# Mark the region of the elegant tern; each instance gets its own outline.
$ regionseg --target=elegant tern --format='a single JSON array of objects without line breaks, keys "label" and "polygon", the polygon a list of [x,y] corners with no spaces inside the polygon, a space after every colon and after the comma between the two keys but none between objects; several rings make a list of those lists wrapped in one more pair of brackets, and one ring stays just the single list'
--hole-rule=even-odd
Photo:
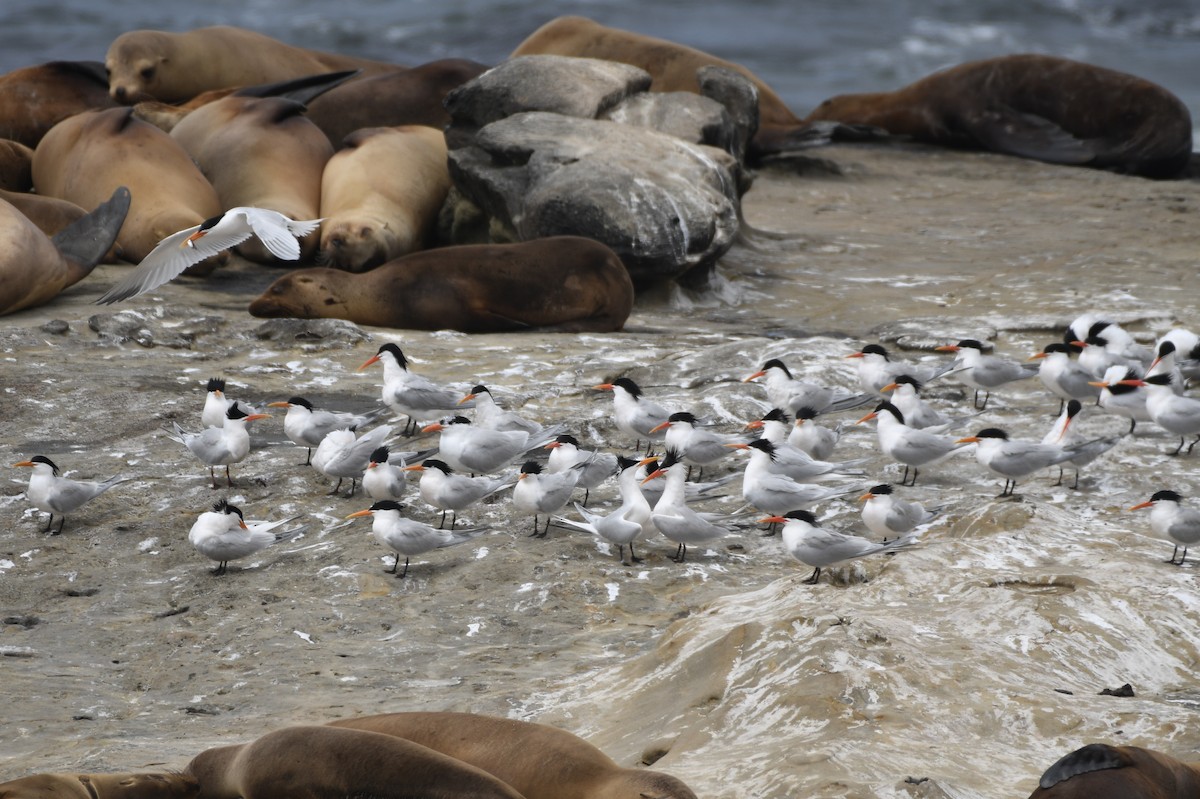
[{"label": "elegant tern", "polygon": [[[402,579],[406,576],[411,556],[468,542],[488,531],[488,527],[467,528],[452,530],[439,529],[424,523],[404,517],[400,512],[405,506],[393,500],[381,500],[374,503],[369,508],[347,515],[348,519],[372,516],[372,534],[382,544],[391,548],[396,554],[394,566],[389,572]],[[399,557],[402,553],[405,557],[405,569],[399,573]]]},{"label": "elegant tern", "polygon": [[518,478],[514,476],[491,477],[484,475],[475,477],[459,474],[441,459],[429,458],[422,463],[404,467],[409,471],[417,471],[421,473],[418,485],[419,494],[426,503],[443,512],[440,527],[444,525],[446,512],[452,513],[452,528],[456,525],[456,513],[514,484]]},{"label": "elegant tern", "polygon": [[[1167,562],[1176,565],[1182,565],[1186,559],[1188,547],[1200,540],[1200,510],[1182,505],[1183,496],[1172,490],[1161,490],[1154,493],[1148,501],[1131,506],[1128,510],[1151,508],[1150,523],[1152,531],[1161,538],[1173,544],[1175,548],[1171,557]],[[1176,561],[1181,545],[1183,549],[1183,555]]]},{"label": "elegant tern", "polygon": [[784,515],[773,515],[759,520],[764,523],[782,524],[781,538],[785,549],[796,560],[815,569],[803,583],[816,585],[823,569],[832,565],[882,552],[890,552],[912,545],[916,540],[915,534],[909,533],[885,543],[875,543],[865,538],[821,527],[812,513],[805,510],[793,510]]},{"label": "elegant tern", "polygon": [[[38,454],[30,459],[14,463],[13,467],[26,467],[32,470],[26,491],[26,498],[36,509],[50,514],[43,532],[50,532],[53,536],[61,533],[65,520],[65,515],[74,511],[114,486],[133,478],[116,476],[103,481],[77,481],[62,476],[57,465],[47,457]],[[50,531],[55,513],[60,515],[58,529]]]},{"label": "elegant tern", "polygon": [[398,345],[388,342],[379,347],[378,352],[360,366],[359,371],[375,363],[383,363],[384,379],[381,390],[382,402],[396,413],[409,417],[403,434],[408,435],[418,427],[418,417],[433,411],[454,410],[460,407],[474,407],[474,401],[461,401],[462,394],[437,385],[408,368],[408,360]]},{"label": "elegant tern", "polygon": [[213,489],[218,488],[215,473],[215,466],[225,466],[227,483],[230,488],[234,485],[230,474],[229,465],[243,461],[250,452],[250,440],[246,426],[248,422],[270,417],[266,414],[255,413],[247,414],[235,400],[227,410],[222,427],[209,427],[198,433],[190,433],[183,430],[177,423],[173,423],[173,432],[167,432],[168,437],[182,444],[203,463],[209,466]]},{"label": "elegant tern", "polygon": [[641,440],[646,438],[648,449],[651,441],[662,441],[665,437],[665,430],[661,424],[667,421],[670,414],[663,406],[643,397],[642,389],[630,378],[622,377],[607,383],[603,383],[593,386],[595,390],[613,391],[614,413],[613,419],[617,428],[626,435],[635,438],[635,451],[640,450]]},{"label": "elegant tern", "polygon": [[188,540],[199,553],[219,563],[211,573],[218,576],[226,573],[228,562],[250,556],[273,544],[294,538],[308,529],[304,525],[287,530],[276,532],[278,528],[295,521],[299,516],[272,522],[246,522],[240,508],[221,499],[214,505],[213,510],[201,513],[189,531]]},{"label": "elegant tern", "polygon": [[268,403],[268,407],[281,407],[287,409],[284,419],[284,433],[294,444],[308,448],[305,465],[311,465],[313,448],[318,446],[330,431],[341,429],[356,430],[361,427],[372,423],[385,413],[384,408],[361,414],[346,412],[337,412],[315,409],[310,401],[302,397],[294,396],[288,400]]},{"label": "elegant tern", "polygon": [[[956,358],[946,375],[975,391],[974,406],[980,410],[986,409],[991,390],[1019,380],[1030,378],[1038,373],[1038,367],[993,355],[984,354],[982,341],[974,339],[963,339],[956,344],[936,347],[936,351],[956,353]],[[981,390],[984,394],[983,404],[978,403]]]}]

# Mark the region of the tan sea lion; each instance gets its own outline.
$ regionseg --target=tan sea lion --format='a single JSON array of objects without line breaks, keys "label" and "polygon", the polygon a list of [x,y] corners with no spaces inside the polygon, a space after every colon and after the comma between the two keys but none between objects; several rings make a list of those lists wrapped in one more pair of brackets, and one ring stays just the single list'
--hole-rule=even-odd
[{"label": "tan sea lion", "polygon": [[109,74],[110,94],[119,103],[133,103],[151,99],[171,103],[187,101],[204,91],[276,82],[318,73],[361,68],[366,75],[396,70],[398,66],[389,63],[296,47],[254,31],[230,26],[213,26],[180,33],[149,30],[130,31],[117,37],[109,47],[105,61]]},{"label": "tan sea lion", "polygon": [[811,122],[822,120],[871,125],[924,142],[990,150],[1053,163],[1086,165],[1157,178],[1175,177],[1187,166],[1192,150],[1192,121],[1186,105],[1167,90],[1142,78],[1054,56],[1022,54],[970,62],[935,73],[896,91],[841,95],[822,102],[805,120]]},{"label": "tan sea lion", "polygon": [[1049,768],[1040,779],[1039,787],[1031,794],[1030,799],[1195,799],[1200,796],[1200,763],[1185,763],[1160,752],[1133,746],[1111,746],[1104,744],[1089,744],[1063,757]]},{"label": "tan sea lion", "polygon": [[320,234],[321,261],[335,268],[358,272],[365,271],[426,246],[452,183],[447,166],[447,148],[443,132],[430,126],[409,126],[360,129],[346,138],[344,147],[329,158],[320,181],[319,216],[324,219]]},{"label": "tan sea lion", "polygon": [[606,332],[621,330],[631,310],[635,293],[628,272],[618,257],[605,245],[586,238],[563,236],[505,245],[467,245],[432,249],[405,256],[361,275],[322,267],[295,271],[277,279],[248,309],[256,317],[337,318],[374,326],[426,330],[453,329],[471,333],[511,331],[531,329]]},{"label": "tan sea lion", "polygon": [[32,172],[33,149],[16,141],[5,139],[0,139],[0,188],[11,191],[20,192],[30,191],[33,187]]},{"label": "tan sea lion", "polygon": [[705,66],[720,66],[735,70],[750,80],[759,92],[759,128],[751,144],[753,154],[760,156],[803,143],[807,127],[787,106],[771,87],[744,67],[682,44],[605,26],[581,16],[562,16],[547,22],[518,45],[511,56],[545,54],[602,59],[633,65],[646,71],[652,76],[651,91],[665,92],[682,91],[701,93],[696,71]]},{"label": "tan sea lion", "polygon": [[[275,210],[294,220],[309,220],[321,217],[322,173],[334,150],[322,132],[304,116],[304,105],[279,97],[262,98],[231,95],[195,109],[176,125],[169,135],[188,152],[215,189],[222,208],[255,207]],[[256,262],[274,264],[280,262],[256,236],[236,248],[240,255]],[[300,240],[302,260],[315,254],[321,239],[316,231]]]},{"label": "tan sea lion", "polygon": [[130,205],[130,192],[120,186],[110,199],[50,238],[12,204],[0,199],[0,315],[43,304],[57,296],[61,291],[86,277],[112,247]]},{"label": "tan sea lion", "polygon": [[201,799],[344,799],[363,796],[375,799],[456,799],[461,796],[476,799],[523,799],[518,792],[487,772],[406,739],[369,731],[321,726],[296,726],[269,733],[248,744],[220,747],[203,751],[191,761],[184,772],[199,781]]},{"label": "tan sea lion", "polygon": [[443,129],[451,120],[443,104],[445,96],[449,91],[478,76],[489,68],[485,65],[465,59],[441,59],[411,68],[361,78],[345,83],[308,102],[308,117],[325,132],[336,149],[347,136],[360,128],[408,125],[423,125]]},{"label": "tan sea lion", "polygon": [[199,784],[192,776],[172,773],[115,773],[111,774],[89,773],[42,773],[0,783],[0,799],[194,799],[199,794]]},{"label": "tan sea lion", "polygon": [[164,237],[223,213],[216,192],[179,143],[154,126],[133,118],[130,107],[84,112],[57,124],[43,139],[33,156],[33,181],[39,193],[64,199],[89,209],[110,196],[118,185],[128,185],[133,202],[118,240],[124,256],[135,263],[143,259]]},{"label": "tan sea lion", "polygon": [[623,768],[598,749],[575,735],[551,726],[483,715],[448,712],[410,712],[369,716],[332,722],[330,726],[358,729],[395,736],[417,743],[484,770],[510,785],[528,799],[696,799],[695,794],[679,779],[657,771]]},{"label": "tan sea lion", "polygon": [[102,63],[89,61],[57,61],[18,69],[0,76],[0,136],[18,141],[30,147],[35,147],[45,133],[59,121],[82,111],[110,107],[116,105],[108,93],[108,80]]}]

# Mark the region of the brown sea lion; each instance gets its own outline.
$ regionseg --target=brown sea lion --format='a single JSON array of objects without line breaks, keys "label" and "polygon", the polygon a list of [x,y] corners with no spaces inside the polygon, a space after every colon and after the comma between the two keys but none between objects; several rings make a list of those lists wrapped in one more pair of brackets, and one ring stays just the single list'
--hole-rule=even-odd
[{"label": "brown sea lion", "polygon": [[551,726],[483,715],[448,712],[410,712],[369,716],[332,722],[330,726],[358,729],[395,736],[417,743],[484,770],[517,789],[526,799],[637,799],[642,796],[657,799],[696,799],[695,794],[679,779],[657,771],[623,768],[598,749],[575,735]]},{"label": "brown sea lion", "polygon": [[335,148],[340,147],[347,136],[360,128],[408,125],[423,125],[443,129],[451,120],[443,105],[444,98],[449,91],[478,76],[489,68],[485,65],[465,59],[441,59],[411,68],[360,78],[332,89],[308,103],[308,117],[325,132]]},{"label": "brown sea lion", "polygon": [[421,125],[361,129],[347,137],[344,147],[328,159],[319,187],[319,213],[305,218],[323,217],[320,242],[322,262],[334,268],[357,272],[368,270],[426,246],[452,183],[447,166],[447,146],[441,130]]},{"label": "brown sea lion", "polygon": [[935,73],[896,91],[841,95],[822,102],[805,120],[871,125],[924,142],[989,150],[1053,163],[1095,166],[1155,178],[1175,177],[1187,166],[1192,150],[1192,122],[1187,106],[1164,88],[1135,76],[1062,58],[1042,55],[1022,54],[970,62]]},{"label": "brown sea lion", "polygon": [[[322,174],[334,150],[322,132],[304,116],[304,105],[279,97],[262,98],[230,95],[193,110],[173,128],[170,136],[188,152],[215,189],[222,208],[255,207],[275,210],[294,220],[311,220],[321,216]],[[238,253],[252,261],[274,264],[280,262],[256,236],[236,248]],[[316,231],[300,240],[302,260],[315,254],[321,239]]]},{"label": "brown sea lion", "polygon": [[115,104],[108,93],[108,80],[102,63],[87,61],[56,61],[15,70],[0,76],[0,137],[16,140],[30,147],[36,147],[43,135],[59,121],[82,111],[111,107]]},{"label": "brown sea lion", "polygon": [[344,799],[363,796],[375,799],[459,799],[523,799],[518,792],[487,772],[421,745],[397,737],[368,731],[320,726],[296,726],[269,733],[248,744],[220,747],[203,751],[191,761],[184,772],[199,781],[201,799]]},{"label": "brown sea lion", "polygon": [[230,26],[213,26],[180,33],[149,30],[130,31],[117,37],[109,47],[105,61],[109,74],[110,94],[119,103],[133,103],[151,99],[171,104],[186,101],[205,91],[282,81],[323,72],[361,68],[366,75],[396,70],[398,66],[389,63],[296,47],[254,31]]},{"label": "brown sea lion", "polygon": [[361,275],[322,267],[295,271],[276,280],[248,309],[256,317],[335,318],[382,327],[431,330],[450,329],[473,333],[539,329],[544,330],[609,332],[621,329],[631,310],[635,293],[628,272],[618,257],[607,246],[590,239],[562,236],[504,245],[467,245],[432,249],[405,256]]},{"label": "brown sea lion", "polygon": [[199,784],[192,776],[173,773],[45,773],[32,775],[0,784],[0,799],[194,799],[199,794]]},{"label": "brown sea lion", "polygon": [[757,89],[759,97],[759,127],[751,143],[751,154],[760,156],[803,144],[807,127],[787,106],[771,87],[744,67],[690,47],[661,39],[605,26],[584,17],[564,16],[549,21],[519,44],[511,56],[545,54],[602,59],[633,65],[646,71],[652,76],[651,91],[665,92],[682,91],[701,93],[696,70],[706,66],[722,66],[736,71],[750,80]]},{"label": "brown sea lion", "polygon": [[39,193],[64,199],[88,209],[108,198],[119,184],[129,186],[133,202],[118,240],[125,258],[139,262],[165,237],[223,213],[216,192],[179,143],[154,126],[133,118],[130,107],[80,113],[56,125],[43,139],[33,156],[33,181]]},{"label": "brown sea lion", "polygon": [[0,315],[43,304],[57,296],[61,291],[86,277],[112,247],[130,205],[130,192],[121,186],[111,198],[90,213],[77,220],[51,238],[44,233],[12,204],[0,200]]},{"label": "brown sea lion", "polygon": [[0,189],[18,192],[25,192],[33,189],[32,171],[33,149],[16,141],[4,139],[0,139]]},{"label": "brown sea lion", "polygon": [[1159,752],[1134,746],[1111,746],[1104,744],[1089,744],[1061,758],[1044,773],[1030,799],[1195,799],[1200,796],[1200,763],[1186,763]]}]

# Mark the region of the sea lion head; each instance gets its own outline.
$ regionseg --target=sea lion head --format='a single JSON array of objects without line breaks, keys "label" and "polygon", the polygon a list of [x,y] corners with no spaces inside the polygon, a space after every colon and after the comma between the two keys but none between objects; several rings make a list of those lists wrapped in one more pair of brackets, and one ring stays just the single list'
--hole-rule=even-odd
[{"label": "sea lion head", "polygon": [[167,60],[166,50],[162,45],[166,39],[156,31],[130,31],[116,38],[108,50],[105,61],[105,67],[109,77],[109,94],[118,103],[131,104],[147,100],[159,99],[169,101],[176,98],[161,98],[156,96],[160,69]]},{"label": "sea lion head", "polygon": [[339,270],[320,268],[293,271],[279,278],[266,289],[262,295],[250,304],[249,312],[252,316],[262,318],[345,318],[347,299],[344,295],[342,282],[348,277]]},{"label": "sea lion head", "polygon": [[331,267],[352,272],[363,272],[374,268],[389,260],[390,253],[397,252],[397,236],[387,222],[370,218],[341,215],[331,220],[327,220],[322,227],[319,261]]}]

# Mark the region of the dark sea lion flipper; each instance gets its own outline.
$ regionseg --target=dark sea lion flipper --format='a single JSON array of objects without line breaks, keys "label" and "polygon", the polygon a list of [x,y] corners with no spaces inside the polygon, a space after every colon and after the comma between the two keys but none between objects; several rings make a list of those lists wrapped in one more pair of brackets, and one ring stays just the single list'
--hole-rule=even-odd
[{"label": "dark sea lion flipper", "polygon": [[1078,775],[1102,770],[1120,768],[1130,765],[1129,761],[1122,753],[1110,746],[1103,744],[1089,744],[1066,755],[1048,768],[1039,781],[1039,786],[1043,789],[1048,789],[1059,783]]},{"label": "dark sea lion flipper", "polygon": [[752,143],[753,156],[760,159],[766,156],[842,142],[865,142],[901,138],[893,136],[883,129],[872,125],[825,120],[815,120],[795,126],[777,126],[760,128]]},{"label": "dark sea lion flipper", "polygon": [[51,240],[65,258],[78,266],[82,271],[80,278],[87,275],[113,246],[130,206],[131,196],[128,188],[122,186],[117,188],[112,197],[87,215],[80,218],[55,235]]},{"label": "dark sea lion flipper", "polygon": [[356,69],[316,74],[280,82],[245,87],[234,92],[234,96],[267,97],[281,97],[306,105],[320,95],[362,73],[362,69]]},{"label": "dark sea lion flipper", "polygon": [[1052,163],[1077,165],[1092,161],[1096,156],[1096,152],[1086,141],[1079,139],[1053,121],[1037,115],[1020,112],[1010,108],[991,108],[966,122],[967,129],[984,147],[990,150]]}]

